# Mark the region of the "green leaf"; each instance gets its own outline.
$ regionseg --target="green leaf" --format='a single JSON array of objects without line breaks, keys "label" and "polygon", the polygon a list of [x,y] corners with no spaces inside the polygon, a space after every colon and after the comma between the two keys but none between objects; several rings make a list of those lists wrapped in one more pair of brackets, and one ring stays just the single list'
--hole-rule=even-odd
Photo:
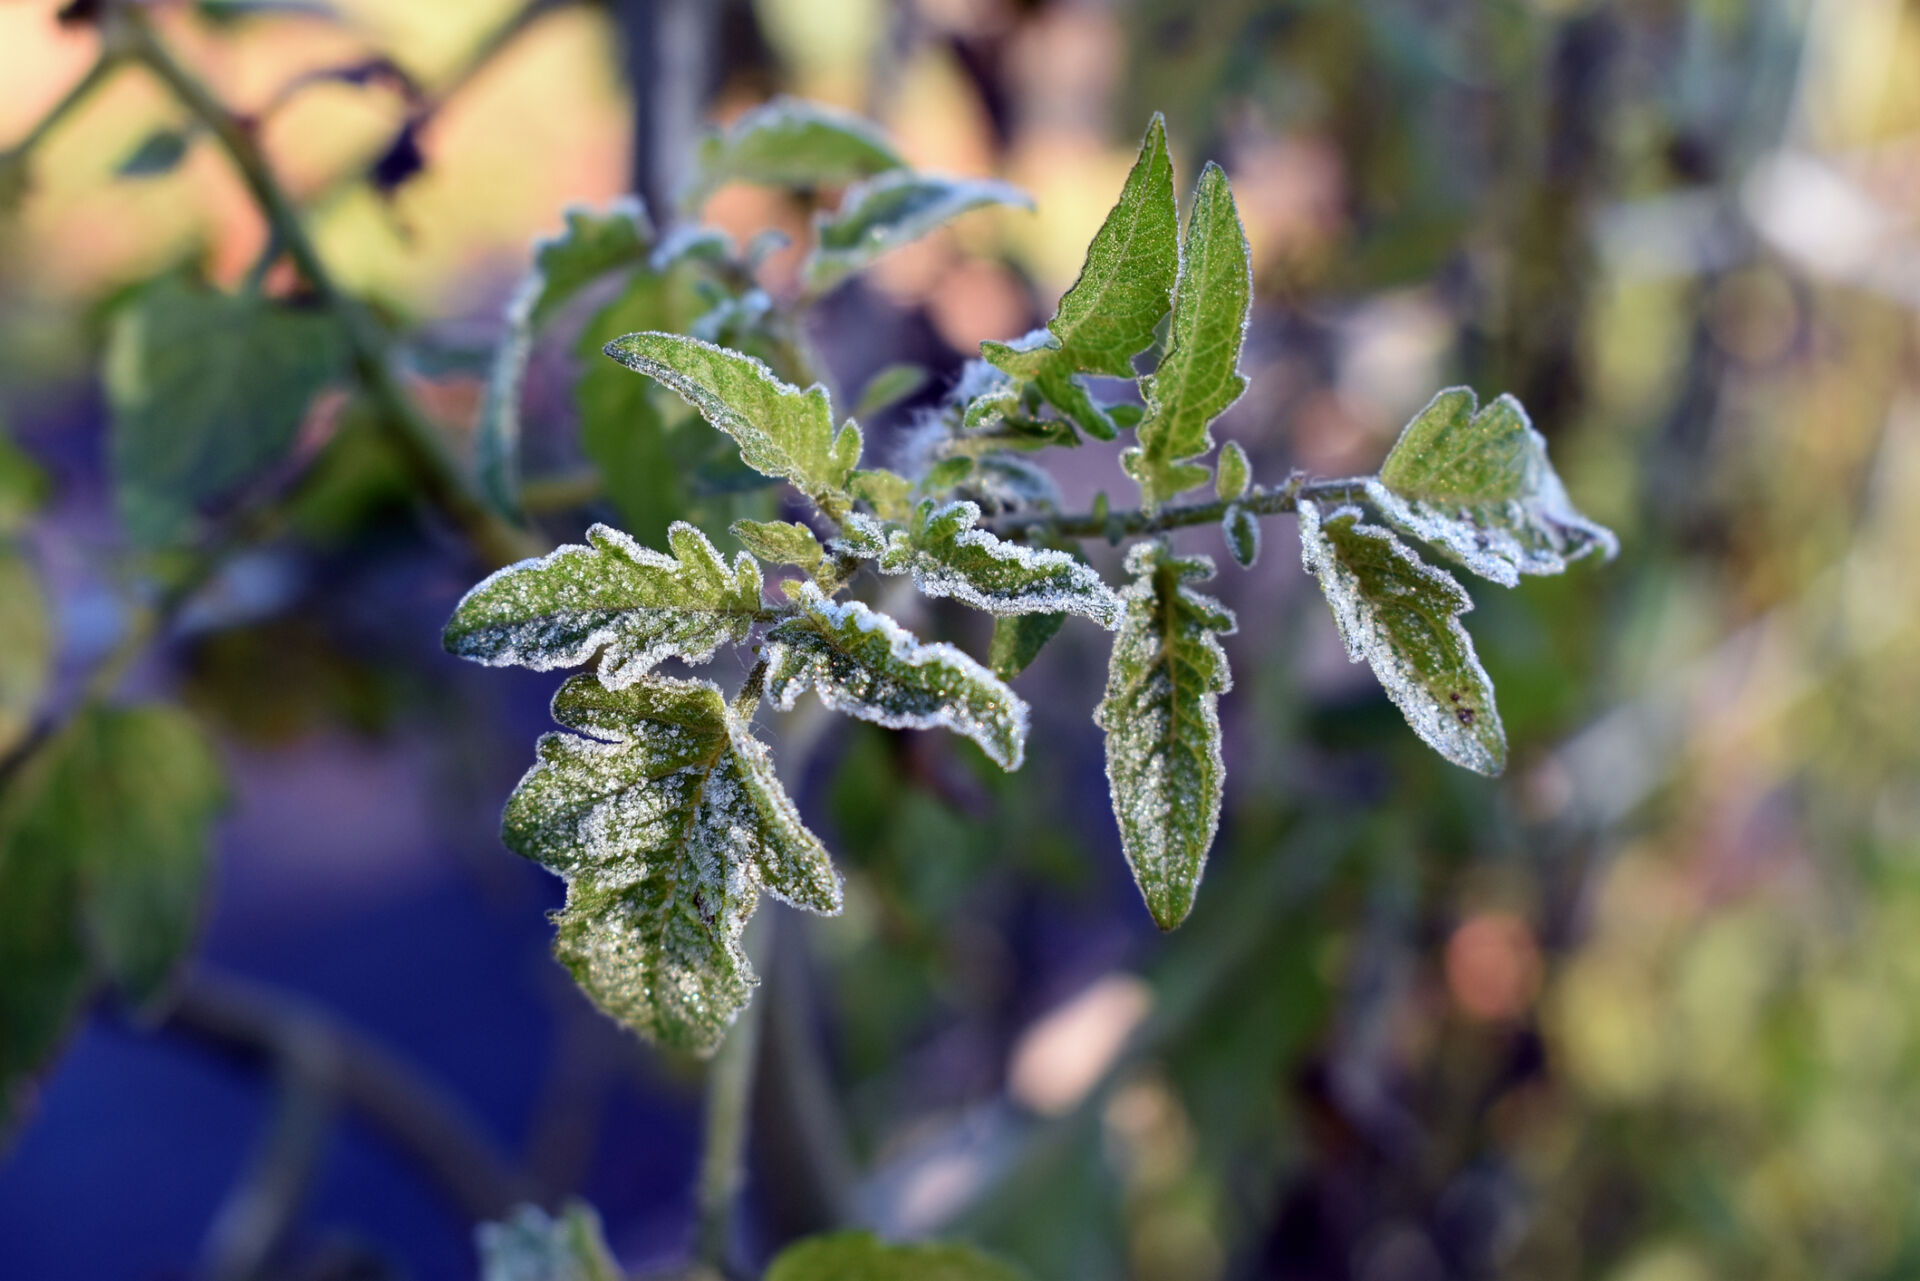
[{"label": "green leaf", "polygon": [[911,512],[911,496],[914,486],[911,480],[885,469],[867,469],[854,471],[849,478],[850,488],[855,498],[868,504],[885,520],[905,520]]},{"label": "green leaf", "polygon": [[1005,1263],[964,1245],[927,1243],[906,1245],[889,1245],[867,1231],[846,1231],[802,1240],[787,1248],[772,1262],[764,1281],[1022,1281],[1022,1274]]},{"label": "green leaf", "polygon": [[1049,403],[1097,438],[1112,439],[1113,427],[1075,375],[1086,373],[1133,378],[1132,357],[1152,346],[1154,329],[1168,311],[1179,263],[1179,225],[1163,119],[1156,113],[1117,202],[1090,244],[1079,277],[1061,300],[1046,328],[1013,343],[986,342],[981,349],[984,359],[1018,380],[1034,384]]},{"label": "green leaf", "polygon": [[823,555],[823,550],[814,532],[807,526],[793,522],[738,520],[731,525],[730,532],[758,558],[772,564],[794,565],[810,570],[818,566]]},{"label": "green leaf", "polygon": [[722,644],[742,642],[763,611],[761,569],[750,554],[738,553],[730,567],[701,531],[681,521],[669,529],[671,557],[643,547],[620,531],[598,524],[588,529],[586,545],[566,545],[545,556],[503,568],[477,585],[459,602],[442,639],[448,652],[491,666],[516,665],[542,671],[584,664],[598,654],[599,679],[615,690],[634,683],[667,657],[705,663]]},{"label": "green leaf", "polygon": [[518,451],[521,432],[520,403],[523,381],[535,331],[582,288],[612,271],[646,261],[654,232],[644,209],[635,198],[617,200],[604,215],[579,206],[565,211],[565,230],[535,243],[532,266],[506,307],[504,332],[496,349],[477,430],[476,465],[483,492],[497,509],[510,516],[518,511]]},{"label": "green leaf", "polygon": [[989,667],[1002,681],[1010,681],[1030,666],[1041,650],[1063,626],[1067,615],[1061,612],[996,617],[989,650]]},{"label": "green leaf", "polygon": [[683,198],[685,209],[696,210],[718,187],[733,181],[801,190],[846,184],[868,176],[905,167],[905,162],[879,128],[857,116],[818,104],[779,96],[740,117],[729,129],[711,131],[699,146],[693,182]]},{"label": "green leaf", "polygon": [[1163,931],[1175,928],[1191,910],[1218,823],[1224,780],[1217,696],[1232,687],[1228,663],[1218,637],[1236,630],[1233,612],[1187,585],[1214,577],[1214,564],[1207,557],[1177,558],[1158,541],[1135,545],[1125,562],[1133,580],[1123,593],[1127,610],[1112,651],[1106,693],[1093,718],[1105,732],[1107,778],[1126,856],[1154,920]]},{"label": "green leaf", "polygon": [[300,310],[257,297],[229,295],[193,287],[171,276],[144,288],[114,319],[105,360],[106,391],[112,412],[110,449],[121,511],[133,538],[149,545],[178,541],[192,534],[195,516],[229,500],[290,449],[311,400],[343,371],[343,348],[335,320],[321,312]]},{"label": "green leaf", "polygon": [[549,733],[539,741],[538,761],[510,798],[502,823],[507,846],[567,878],[567,905],[557,919],[556,953],[590,997],[608,1014],[663,1045],[704,1053],[715,1047],[757,981],[739,942],[762,888],[796,906],[832,915],[841,909],[841,889],[824,847],[804,826],[749,725],[711,684],[651,677],[616,691],[580,675],[565,682],[554,701],[554,719],[580,734]]},{"label": "green leaf", "polygon": [[835,213],[815,215],[816,244],[804,266],[804,278],[811,291],[822,292],[864,268],[885,253],[924,236],[962,214],[994,204],[1033,210],[1032,197],[1014,186],[994,180],[955,178],[897,170],[860,182],[848,190]]},{"label": "green leaf", "polygon": [[1250,252],[1224,170],[1209,162],[1198,183],[1183,245],[1167,354],[1141,386],[1146,409],[1138,430],[1139,445],[1122,456],[1124,465],[1140,484],[1145,504],[1150,511],[1182,491],[1206,482],[1207,468],[1185,461],[1207,454],[1213,445],[1208,425],[1243,394],[1248,382],[1237,370],[1253,293]]},{"label": "green leaf", "polygon": [[[878,569],[889,574],[912,573],[917,587],[928,596],[954,598],[968,605],[1000,615],[1063,612],[1080,614],[1111,630],[1120,616],[1120,599],[1089,566],[1068,553],[1008,542],[976,526],[981,514],[978,505],[965,501],[939,504],[927,499],[917,507],[910,528],[886,530],[884,549],[878,555]],[[855,530],[864,519],[856,516],[849,522],[848,533],[876,538],[878,529]]]},{"label": "green leaf", "polygon": [[32,515],[44,503],[48,490],[47,476],[37,463],[16,445],[0,426],[0,536],[15,534],[21,530]]},{"label": "green leaf", "polygon": [[1229,505],[1222,519],[1222,534],[1230,555],[1242,568],[1251,568],[1257,559],[1261,545],[1261,527],[1255,515],[1244,506],[1236,502]]},{"label": "green leaf", "polygon": [[52,667],[53,635],[45,598],[31,564],[16,548],[0,543],[0,759],[5,757],[24,740],[31,727]]},{"label": "green leaf", "polygon": [[63,759],[62,740],[55,740],[27,758],[7,779],[0,797],[0,1139],[20,1109],[23,1080],[43,1066],[57,1050],[92,983],[79,925],[81,869],[66,822],[71,807],[83,803]]},{"label": "green leaf", "polygon": [[745,463],[764,474],[789,480],[818,503],[845,492],[848,476],[860,457],[861,433],[851,421],[835,433],[827,391],[818,384],[803,392],[779,380],[762,361],[683,335],[635,332],[607,344],[606,353],[624,366],[652,377],[680,395],[713,425],[737,440]]},{"label": "green leaf", "polygon": [[936,494],[947,492],[965,480],[974,471],[974,459],[967,456],[956,456],[942,459],[931,466],[921,480],[919,486],[922,492]]},{"label": "green leaf", "polygon": [[1251,467],[1247,455],[1238,442],[1228,441],[1222,448],[1216,476],[1216,494],[1219,499],[1230,501],[1240,498],[1245,494],[1251,483]]},{"label": "green leaf", "polygon": [[910,363],[894,363],[881,368],[867,382],[853,410],[854,418],[870,418],[904,401],[919,392],[930,380],[931,374],[924,366]]},{"label": "green leaf", "polygon": [[1597,551],[1609,559],[1618,553],[1614,534],[1576,511],[1548,459],[1546,444],[1515,397],[1505,394],[1477,413],[1473,390],[1462,387],[1441,391],[1409,424],[1383,464],[1378,481],[1368,485],[1368,498],[1390,524],[1437,547],[1470,570],[1503,585],[1515,586],[1520,575],[1563,573],[1568,562]]},{"label": "green leaf", "polygon": [[149,133],[136,148],[121,161],[116,170],[120,177],[144,178],[165,175],[176,169],[186,155],[191,139],[187,132],[178,129],[162,128]]},{"label": "green leaf", "polygon": [[815,584],[804,583],[797,598],[800,613],[768,630],[766,694],[778,708],[791,711],[799,695],[811,686],[829,708],[894,729],[946,728],[971,739],[997,764],[1011,772],[1022,764],[1028,720],[1028,705],[985,668],[950,644],[921,642],[887,616],[857,601],[836,602],[825,599]]},{"label": "green leaf", "polygon": [[1303,499],[1298,506],[1303,563],[1319,580],[1352,661],[1367,660],[1383,687],[1417,734],[1450,762],[1495,777],[1504,769],[1507,748],[1491,682],[1475,654],[1471,639],[1458,619],[1473,606],[1470,598],[1450,574],[1426,564],[1388,529],[1360,523],[1360,512],[1349,505],[1324,516],[1315,502]]},{"label": "green leaf", "polygon": [[591,1206],[579,1200],[569,1200],[558,1216],[551,1216],[536,1205],[519,1205],[502,1222],[479,1224],[474,1233],[482,1265],[482,1281],[624,1281],[625,1276],[606,1245],[600,1219]]}]

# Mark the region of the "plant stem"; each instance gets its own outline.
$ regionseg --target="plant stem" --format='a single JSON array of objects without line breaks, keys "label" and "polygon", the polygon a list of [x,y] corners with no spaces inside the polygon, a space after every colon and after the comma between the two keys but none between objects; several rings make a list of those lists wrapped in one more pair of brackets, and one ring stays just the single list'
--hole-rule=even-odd
[{"label": "plant stem", "polygon": [[106,41],[98,57],[81,78],[37,121],[20,141],[10,148],[0,148],[0,160],[20,164],[70,114],[100,87],[122,63],[123,58],[111,41]]},{"label": "plant stem", "polygon": [[1165,532],[1176,528],[1216,523],[1236,504],[1257,515],[1272,515],[1295,511],[1301,498],[1322,502],[1355,501],[1364,490],[1365,477],[1309,481],[1304,473],[1296,471],[1278,487],[1254,486],[1237,499],[1171,506],[1150,512],[1143,509],[1103,513],[1090,512],[1066,515],[1043,512],[1023,512],[985,521],[982,525],[1000,536],[1022,538],[1104,538],[1115,544],[1124,538]]},{"label": "plant stem", "polygon": [[[733,1233],[734,1211],[742,1183],[755,1070],[758,1053],[762,1001],[750,1000],[740,1013],[709,1065],[705,1109],[705,1132],[696,1190],[697,1208],[696,1259],[704,1265],[725,1272]],[[767,928],[764,917],[758,917],[747,926],[742,945],[752,963],[760,960]]]}]

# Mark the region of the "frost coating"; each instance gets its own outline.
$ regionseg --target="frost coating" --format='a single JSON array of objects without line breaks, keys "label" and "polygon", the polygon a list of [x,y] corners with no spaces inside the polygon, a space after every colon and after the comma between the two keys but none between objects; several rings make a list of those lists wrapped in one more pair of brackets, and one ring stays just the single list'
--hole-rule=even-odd
[{"label": "frost coating", "polygon": [[1517,585],[1520,574],[1561,574],[1570,561],[1597,551],[1608,560],[1618,553],[1618,541],[1611,531],[1585,518],[1573,506],[1549,460],[1546,445],[1516,398],[1505,394],[1477,413],[1475,393],[1463,387],[1443,390],[1410,423],[1383,464],[1378,480],[1368,483],[1367,496],[1389,523],[1439,548],[1477,574],[1507,586]]},{"label": "frost coating", "polygon": [[1107,776],[1125,853],[1150,912],[1163,931],[1176,927],[1191,910],[1217,826],[1224,781],[1217,696],[1231,688],[1231,676],[1218,637],[1235,631],[1235,615],[1218,602],[1186,585],[1214,577],[1214,565],[1208,557],[1176,558],[1162,542],[1136,544],[1125,563],[1134,580],[1121,592],[1127,611],[1112,651],[1106,693],[1093,718],[1105,733]]},{"label": "frost coating", "polygon": [[1495,777],[1504,769],[1507,748],[1491,684],[1458,617],[1473,608],[1471,600],[1452,575],[1426,564],[1388,529],[1360,523],[1358,509],[1347,505],[1324,517],[1315,502],[1303,499],[1298,506],[1303,565],[1318,577],[1352,661],[1367,660],[1383,687],[1417,734],[1450,762]]},{"label": "frost coating", "polygon": [[875,125],[860,117],[815,103],[778,96],[762,106],[744,114],[727,129],[710,133],[699,146],[696,179],[683,198],[684,207],[695,210],[713,190],[731,180],[792,189],[842,185],[869,175],[903,167],[905,163],[888,138]]},{"label": "frost coating", "polygon": [[1032,197],[1016,187],[994,180],[957,178],[894,169],[848,188],[836,212],[815,216],[816,246],[804,266],[805,279],[813,290],[823,290],[870,264],[877,257],[923,236],[961,214],[996,203],[1033,210]]},{"label": "frost coating", "polygon": [[678,394],[713,426],[735,438],[747,465],[769,476],[788,479],[813,499],[843,491],[861,452],[861,430],[851,421],[836,433],[826,390],[817,384],[804,392],[782,381],[760,360],[701,340],[677,334],[651,332],[626,335],[607,344],[606,354],[632,370],[652,377]]},{"label": "frost coating", "polygon": [[567,906],[557,917],[556,954],[601,1009],[648,1037],[671,1046],[705,1053],[717,1044],[757,981],[739,942],[762,889],[796,906],[832,915],[841,909],[841,887],[824,848],[805,826],[775,776],[766,750],[710,683],[652,677],[620,691],[578,675],[565,683],[554,699],[554,719],[578,734],[548,733],[538,743],[538,759],[508,801],[501,831],[507,846],[568,880]]},{"label": "frost coating", "polygon": [[1256,562],[1261,546],[1261,527],[1257,518],[1244,506],[1236,502],[1228,507],[1222,518],[1222,534],[1230,555],[1242,568],[1250,568]]},{"label": "frost coating", "polygon": [[791,710],[800,694],[811,685],[830,708],[892,728],[911,729],[947,728],[975,741],[994,762],[1010,772],[1021,766],[1028,723],[1028,705],[984,667],[949,643],[922,643],[889,617],[855,601],[827,601],[813,583],[804,583],[797,601],[802,613],[775,626],[768,634],[766,694],[780,710]]},{"label": "frost coating", "polygon": [[[1009,543],[975,526],[981,514],[978,505],[967,500],[938,505],[928,499],[917,508],[911,530],[891,529],[877,567],[886,574],[912,573],[917,587],[928,596],[953,598],[998,615],[1063,612],[1083,615],[1111,630],[1118,622],[1122,602],[1093,569],[1067,553]],[[872,532],[863,528],[859,535],[867,546]],[[849,524],[848,541],[857,535]]]},{"label": "frost coating", "polygon": [[599,679],[614,690],[632,684],[668,656],[703,663],[723,644],[741,642],[763,611],[761,568],[749,554],[737,553],[730,568],[703,533],[689,524],[676,521],[667,534],[673,557],[643,547],[623,532],[598,524],[588,529],[586,545],[567,545],[548,555],[501,569],[474,587],[458,605],[442,637],[448,652],[492,666],[514,665],[543,670],[581,665],[600,652]]}]

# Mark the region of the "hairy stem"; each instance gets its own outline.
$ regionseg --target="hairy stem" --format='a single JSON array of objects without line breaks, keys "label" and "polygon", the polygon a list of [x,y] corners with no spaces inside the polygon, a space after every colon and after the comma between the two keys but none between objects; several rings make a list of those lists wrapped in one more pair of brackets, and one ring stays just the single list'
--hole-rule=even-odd
[{"label": "hairy stem", "polygon": [[1229,507],[1238,505],[1258,516],[1293,512],[1302,498],[1326,502],[1357,500],[1365,487],[1364,477],[1309,481],[1304,473],[1297,471],[1278,487],[1253,486],[1238,499],[1170,506],[1151,511],[1140,509],[1119,512],[1066,514],[1043,512],[1022,512],[981,522],[984,527],[1004,537],[1044,539],[1050,537],[1087,539],[1103,538],[1116,543],[1122,539],[1165,532],[1176,528],[1217,523],[1223,519]]}]

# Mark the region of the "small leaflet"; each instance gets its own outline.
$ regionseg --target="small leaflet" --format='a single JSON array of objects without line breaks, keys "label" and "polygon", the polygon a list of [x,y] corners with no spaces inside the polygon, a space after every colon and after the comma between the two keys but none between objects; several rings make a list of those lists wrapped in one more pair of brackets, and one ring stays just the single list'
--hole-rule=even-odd
[{"label": "small leaflet", "polygon": [[481,1261],[481,1281],[624,1281],[625,1276],[606,1244],[601,1221],[591,1206],[581,1200],[569,1200],[557,1217],[532,1204],[518,1206],[501,1222],[480,1224],[475,1231],[475,1245]]},{"label": "small leaflet", "polygon": [[1231,688],[1231,675],[1219,638],[1236,630],[1234,613],[1187,585],[1214,577],[1214,565],[1208,557],[1176,558],[1163,542],[1138,543],[1128,554],[1126,567],[1133,580],[1122,592],[1127,611],[1113,648],[1106,692],[1093,717],[1105,734],[1107,776],[1123,848],[1149,910],[1162,930],[1174,929],[1190,912],[1218,824],[1224,781],[1217,697]]},{"label": "small leaflet", "polygon": [[768,630],[766,695],[780,710],[791,710],[800,694],[811,685],[827,707],[895,729],[946,728],[973,740],[994,762],[1010,772],[1022,765],[1029,707],[988,670],[949,643],[923,643],[889,617],[857,601],[829,602],[811,582],[802,584],[797,599],[800,613]]},{"label": "small leaflet", "polygon": [[1459,387],[1441,391],[1408,425],[1366,493],[1388,523],[1435,546],[1472,571],[1505,586],[1516,586],[1521,574],[1559,574],[1574,560],[1597,551],[1607,560],[1619,552],[1616,535],[1576,511],[1550,463],[1545,442],[1516,398],[1505,394],[1476,414],[1477,399],[1471,388]]},{"label": "small leaflet", "polygon": [[[1089,394],[1080,373],[1133,379],[1132,358],[1153,345],[1155,328],[1168,313],[1179,264],[1179,224],[1163,118],[1155,114],[1119,198],[1090,244],[1078,279],[1062,298],[1047,327],[1012,343],[983,342],[982,357],[1023,384],[1031,383],[1053,407],[1097,439],[1113,439],[1115,424]],[[1005,392],[995,394],[996,411],[967,414],[968,425],[983,424],[1010,403]]]},{"label": "small leaflet", "polygon": [[690,337],[669,333],[647,332],[626,335],[608,344],[605,353],[624,366],[654,378],[677,393],[714,426],[736,439],[746,464],[765,475],[788,479],[815,501],[842,493],[862,450],[859,426],[849,421],[836,433],[826,389],[817,384],[804,392],[780,380],[761,360]]},{"label": "small leaflet", "polygon": [[1177,494],[1205,482],[1208,470],[1187,460],[1204,456],[1214,446],[1208,425],[1242,396],[1248,380],[1236,371],[1253,296],[1250,251],[1224,170],[1210,161],[1198,182],[1182,248],[1167,352],[1153,373],[1140,383],[1146,411],[1138,427],[1139,445],[1123,454],[1123,464],[1140,485],[1145,506],[1151,511]]},{"label": "small leaflet", "polygon": [[815,103],[781,96],[743,115],[725,130],[712,130],[699,145],[693,182],[681,200],[688,211],[697,210],[714,191],[731,180],[799,190],[842,185],[906,165],[902,157],[878,127],[858,116]]},{"label": "small leaflet", "polygon": [[555,953],[601,1010],[662,1045],[703,1053],[716,1047],[757,981],[739,940],[762,889],[795,906],[831,915],[841,910],[841,887],[825,849],[805,826],[775,775],[766,748],[713,684],[652,676],[616,691],[587,676],[574,676],[555,695],[553,717],[573,733],[548,733],[539,741],[537,762],[517,786],[503,816],[502,835],[508,847],[568,880],[566,907],[557,917]]},{"label": "small leaflet", "polygon": [[1222,448],[1216,475],[1216,494],[1219,499],[1230,501],[1243,497],[1251,484],[1251,469],[1250,462],[1243,448],[1235,441],[1228,441]]},{"label": "small leaflet", "polygon": [[564,213],[566,228],[559,234],[535,242],[532,268],[506,305],[503,335],[496,349],[476,437],[476,466],[484,493],[497,509],[510,516],[518,511],[517,456],[521,431],[520,398],[534,331],[574,294],[608,272],[646,261],[654,229],[639,200],[629,197],[615,200],[604,215],[577,205]]},{"label": "small leaflet", "polygon": [[753,555],[768,563],[779,565],[793,565],[810,570],[820,563],[824,551],[814,532],[804,524],[780,521],[759,521],[743,519],[733,522],[729,530]]},{"label": "small leaflet", "polygon": [[474,587],[458,605],[442,638],[448,652],[491,666],[515,665],[542,671],[579,665],[599,654],[598,677],[611,689],[632,685],[666,657],[705,663],[722,644],[741,642],[763,612],[761,568],[750,554],[737,553],[730,568],[701,530],[679,521],[667,533],[672,557],[641,546],[622,532],[597,523],[587,531],[587,544],[563,546],[550,554],[501,569]]},{"label": "small leaflet", "polygon": [[1424,562],[1388,529],[1361,523],[1359,509],[1346,505],[1324,516],[1315,502],[1303,498],[1298,505],[1303,564],[1318,577],[1352,661],[1367,660],[1381,684],[1417,734],[1449,761],[1490,777],[1504,770],[1507,746],[1491,683],[1459,618],[1473,607],[1470,597],[1451,575]]},{"label": "small leaflet", "polygon": [[1092,568],[1064,551],[1029,547],[1001,540],[989,531],[975,527],[981,513],[977,504],[966,500],[939,505],[928,499],[917,507],[910,530],[887,530],[885,550],[879,554],[878,569],[888,574],[912,573],[917,587],[931,597],[949,597],[997,615],[1067,612],[1087,617],[1111,630],[1118,623],[1122,602]]},{"label": "small leaflet", "polygon": [[1261,545],[1261,526],[1255,515],[1244,506],[1236,502],[1228,507],[1222,519],[1222,534],[1230,555],[1242,568],[1251,568],[1257,559]]},{"label": "small leaflet", "polygon": [[816,245],[802,270],[809,289],[822,293],[890,251],[914,241],[964,213],[995,204],[1033,210],[1033,198],[1016,187],[995,180],[948,177],[895,169],[849,187],[835,213],[815,216]]}]

